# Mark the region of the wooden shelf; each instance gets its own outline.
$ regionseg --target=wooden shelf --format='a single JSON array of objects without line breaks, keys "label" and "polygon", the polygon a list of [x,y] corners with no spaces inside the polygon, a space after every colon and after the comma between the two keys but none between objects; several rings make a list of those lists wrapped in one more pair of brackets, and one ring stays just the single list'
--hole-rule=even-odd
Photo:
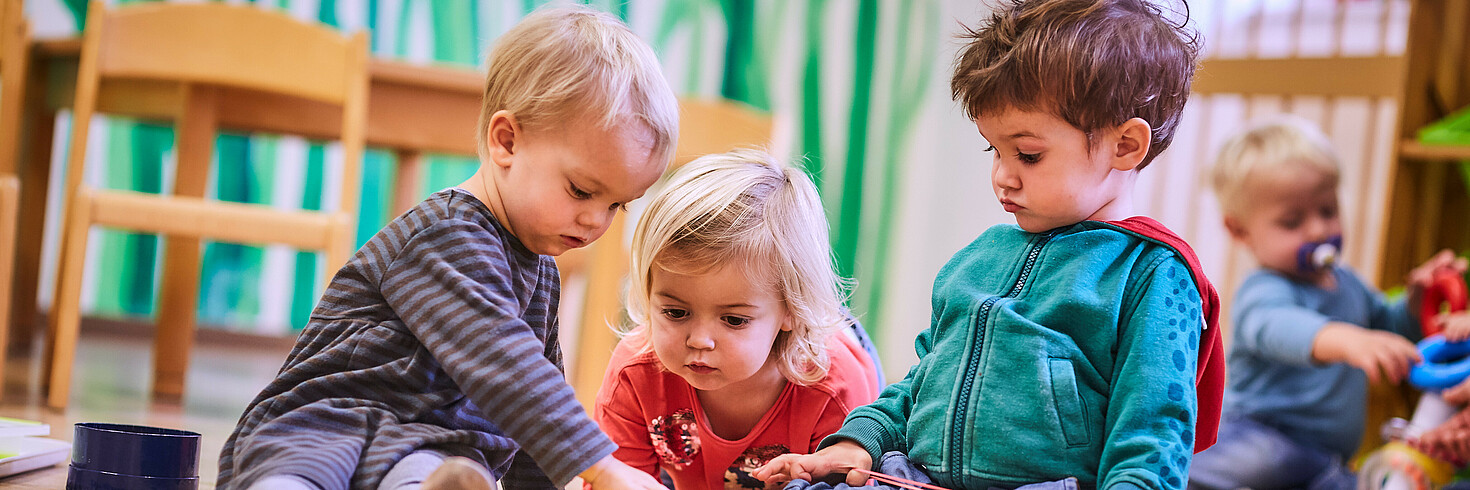
[{"label": "wooden shelf", "polygon": [[1470,223],[1464,219],[1464,209],[1470,209],[1470,192],[1456,167],[1447,163],[1470,160],[1470,144],[1424,144],[1416,138],[1420,131],[1470,105],[1470,0],[1409,0],[1411,5],[1404,53],[1403,80],[1396,132],[1397,150],[1389,178],[1388,201],[1381,238],[1383,250],[1377,286],[1387,288],[1402,284],[1410,271],[1439,250],[1448,248],[1464,254],[1470,248]]},{"label": "wooden shelf", "polygon": [[1470,160],[1470,145],[1457,145],[1425,144],[1416,140],[1406,139],[1401,141],[1399,154],[1403,158],[1446,161]]},{"label": "wooden shelf", "polygon": [[1405,69],[1403,56],[1385,56],[1360,57],[1249,59],[1211,58],[1202,62],[1192,85],[1192,93],[1215,94],[1222,93],[1252,95],[1256,94],[1363,97],[1392,97],[1402,93],[1401,78],[1392,76],[1364,76],[1364,74],[1399,73]]}]

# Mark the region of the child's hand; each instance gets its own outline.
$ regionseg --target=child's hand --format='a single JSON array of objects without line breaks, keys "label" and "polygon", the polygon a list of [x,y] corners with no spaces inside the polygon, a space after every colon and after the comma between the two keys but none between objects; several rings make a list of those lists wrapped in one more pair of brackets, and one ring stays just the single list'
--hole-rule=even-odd
[{"label": "child's hand", "polygon": [[1458,466],[1463,466],[1470,457],[1470,410],[1461,410],[1444,423],[1422,434],[1419,438],[1405,441],[1412,447],[1435,458],[1452,463]]},{"label": "child's hand", "polygon": [[[1405,441],[1412,447],[1435,458],[1461,466],[1470,458],[1470,410],[1461,409],[1446,422],[1421,434],[1418,438]],[[1441,392],[1444,401],[1452,405],[1463,406],[1470,402],[1470,380],[1466,380]]]},{"label": "child's hand", "polygon": [[787,454],[779,456],[755,471],[752,476],[762,481],[782,483],[796,479],[809,480],[840,472],[846,474],[846,483],[851,486],[863,486],[869,478],[865,475],[850,470],[857,469],[870,469],[872,465],[872,458],[862,446],[850,440],[845,440],[808,455]]},{"label": "child's hand", "polygon": [[[1411,270],[1406,280],[1407,304],[1412,310],[1416,312],[1423,299],[1423,291],[1433,282],[1436,272],[1442,269],[1447,269],[1463,276],[1467,268],[1467,259],[1457,257],[1450,249],[1444,249],[1419,266]],[[1421,322],[1431,320],[1426,318],[1420,318]]]},{"label": "child's hand", "polygon": [[598,490],[613,490],[632,489],[655,490],[668,490],[665,486],[647,472],[632,467],[610,455],[600,460],[579,475],[584,480],[587,488]]},{"label": "child's hand", "polygon": [[1458,384],[1441,392],[1440,395],[1447,403],[1458,406],[1464,406],[1470,403],[1470,379],[1466,379]]},{"label": "child's hand", "polygon": [[1436,319],[1443,328],[1442,333],[1447,340],[1454,342],[1463,341],[1470,338],[1470,311],[1464,312],[1448,313],[1439,315]]},{"label": "child's hand", "polygon": [[1413,365],[1422,361],[1421,356],[1415,345],[1404,337],[1391,332],[1367,329],[1343,322],[1329,322],[1317,333],[1312,346],[1312,355],[1318,362],[1329,363],[1342,362],[1364,371],[1370,382],[1375,383],[1382,380],[1396,384],[1405,378]]}]

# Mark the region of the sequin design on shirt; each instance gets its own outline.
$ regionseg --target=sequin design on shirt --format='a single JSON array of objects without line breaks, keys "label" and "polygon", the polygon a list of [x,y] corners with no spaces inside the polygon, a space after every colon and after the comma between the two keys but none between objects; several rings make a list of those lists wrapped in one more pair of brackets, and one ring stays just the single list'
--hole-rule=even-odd
[{"label": "sequin design on shirt", "polygon": [[653,447],[663,462],[679,469],[691,464],[700,447],[698,430],[692,410],[682,409],[672,414],[656,417],[649,422],[648,427]]},{"label": "sequin design on shirt", "polygon": [[724,481],[726,490],[773,490],[781,488],[782,484],[767,483],[752,477],[751,473],[779,455],[792,452],[784,445],[780,444],[774,444],[747,449],[727,470]]}]

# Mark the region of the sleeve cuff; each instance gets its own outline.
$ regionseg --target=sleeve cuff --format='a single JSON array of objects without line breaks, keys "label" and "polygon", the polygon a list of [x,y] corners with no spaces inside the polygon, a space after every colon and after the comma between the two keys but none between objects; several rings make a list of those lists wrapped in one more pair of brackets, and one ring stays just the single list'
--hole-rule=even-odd
[{"label": "sleeve cuff", "polygon": [[851,440],[862,446],[869,454],[874,465],[878,463],[881,457],[886,451],[898,449],[893,442],[893,438],[885,426],[877,421],[866,417],[850,417],[837,432],[830,435],[823,439],[818,446],[818,450],[832,445],[843,440]]},{"label": "sleeve cuff", "polygon": [[1133,481],[1124,481],[1108,486],[1106,490],[1144,490],[1147,488]]},{"label": "sleeve cuff", "polygon": [[617,446],[604,437],[605,444],[600,444],[583,454],[586,458],[564,467],[571,472],[566,473],[547,471],[547,476],[557,488],[566,488],[573,479],[604,458],[613,454]]},{"label": "sleeve cuff", "polygon": [[1408,307],[1406,299],[1400,299],[1387,304],[1390,322],[1397,322],[1389,328],[1412,341],[1417,342],[1423,339],[1423,319],[1419,317],[1418,309]]},{"label": "sleeve cuff", "polygon": [[1178,480],[1170,482],[1168,478],[1179,478],[1176,476],[1166,477],[1136,468],[1126,469],[1121,475],[1110,475],[1107,482],[1103,482],[1098,485],[1098,489],[1115,490],[1146,490],[1154,488],[1183,488]]}]

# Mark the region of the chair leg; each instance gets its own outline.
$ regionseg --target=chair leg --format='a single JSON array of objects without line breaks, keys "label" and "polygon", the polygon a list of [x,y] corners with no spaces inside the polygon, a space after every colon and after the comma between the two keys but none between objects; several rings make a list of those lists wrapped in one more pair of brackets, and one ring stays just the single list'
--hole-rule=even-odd
[{"label": "chair leg", "polygon": [[[167,236],[165,240],[165,261],[161,283],[157,331],[155,337],[153,394],[157,400],[178,401],[183,394],[190,352],[194,337],[201,269],[201,240],[193,237]],[[217,91],[209,87],[186,85],[184,93],[185,107],[176,127],[177,155],[174,195],[201,198],[205,195],[217,128]]]},{"label": "chair leg", "polygon": [[421,151],[401,149],[396,152],[397,160],[397,173],[394,184],[391,213],[395,216],[399,215],[407,211],[417,204],[424,197],[419,195],[423,186],[425,169],[424,158]]},{"label": "chair leg", "polygon": [[339,212],[334,215],[329,232],[330,237],[328,248],[322,251],[323,262],[323,287],[329,284],[332,279],[351,257],[354,251],[351,230],[352,220],[343,213]]},{"label": "chair leg", "polygon": [[17,175],[22,154],[20,150],[24,132],[21,124],[27,113],[26,91],[30,69],[30,28],[21,17],[19,2],[9,1],[4,3],[5,27],[3,53],[4,62],[0,64],[0,79],[9,83],[0,84],[0,160],[0,174],[4,175],[4,202],[0,204],[0,251],[0,300],[0,386],[3,386],[5,357],[11,330],[11,300],[13,291],[19,192],[19,179]]},{"label": "chair leg", "polygon": [[166,401],[176,401],[182,399],[191,349],[195,334],[198,297],[201,269],[201,242],[198,238],[170,236],[166,237],[165,260],[161,285],[157,328],[154,350],[154,372],[153,393],[156,399]]},{"label": "chair leg", "polygon": [[[43,212],[21,213],[18,219],[16,257],[11,296],[12,340],[21,351],[29,353],[39,332],[38,294],[42,263],[45,217]],[[56,114],[44,109],[44,90],[33,90],[28,92],[27,104],[28,120],[27,150],[24,154],[25,162],[18,171],[22,182],[20,208],[30,210],[42,210],[46,208]],[[38,75],[28,82],[44,87],[45,75]]]},{"label": "chair leg", "polygon": [[[610,325],[617,324],[621,309],[619,287],[588,287],[585,294],[576,350],[572,355],[576,356],[575,366],[569,379],[579,400],[585,408],[591,410],[605,370],[618,339]],[[605,238],[589,246],[590,265],[587,269],[587,285],[619,284],[625,276],[628,260],[621,244],[626,228],[625,216],[620,214],[615,219],[604,234]]]},{"label": "chair leg", "polygon": [[69,401],[72,372],[79,331],[80,313],[80,300],[91,210],[91,192],[82,186],[72,199],[65,217],[55,295],[50,320],[45,363],[49,385],[47,404],[54,409],[64,409]]},{"label": "chair leg", "polygon": [[10,292],[15,254],[15,243],[18,212],[19,179],[12,175],[0,179],[0,398],[3,398],[6,368],[6,355],[10,326]]}]

